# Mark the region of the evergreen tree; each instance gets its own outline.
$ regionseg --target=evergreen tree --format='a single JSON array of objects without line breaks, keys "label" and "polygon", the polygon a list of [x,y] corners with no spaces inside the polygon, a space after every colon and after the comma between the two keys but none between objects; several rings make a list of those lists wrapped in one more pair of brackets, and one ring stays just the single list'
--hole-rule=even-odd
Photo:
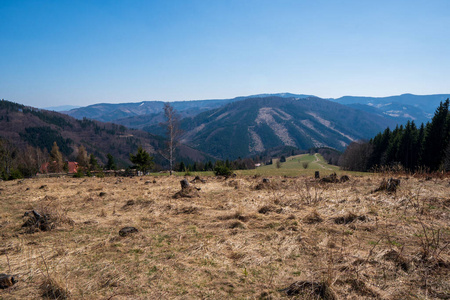
[{"label": "evergreen tree", "polygon": [[100,168],[97,160],[95,156],[93,155],[95,154],[90,154],[89,158],[89,162],[90,170],[92,171],[99,170]]},{"label": "evergreen tree", "polygon": [[107,163],[105,167],[108,170],[115,170],[117,169],[117,165],[116,165],[114,157],[109,153],[107,155]]},{"label": "evergreen tree", "polygon": [[400,138],[398,151],[397,156],[399,162],[408,170],[412,170],[416,167],[417,163],[413,147],[416,141],[417,137],[417,129],[414,122],[408,121],[402,134]]},{"label": "evergreen tree", "polygon": [[417,163],[416,167],[418,168],[424,165],[422,159],[424,146],[425,138],[425,127],[423,123],[422,123],[418,131],[417,136],[416,142],[413,147],[417,157]]},{"label": "evergreen tree", "polygon": [[137,153],[135,155],[131,154],[130,155],[130,161],[135,165],[138,170],[143,172],[144,174],[153,167],[154,163],[153,161],[153,157],[146,151],[141,147],[143,146],[139,146],[138,149]]},{"label": "evergreen tree", "polygon": [[441,102],[439,107],[438,107],[432,120],[429,124],[426,129],[425,142],[424,141],[423,163],[433,171],[438,170],[440,166],[443,161],[447,135],[448,135],[447,123],[447,119],[449,106],[449,98],[443,103]]},{"label": "evergreen tree", "polygon": [[391,131],[388,126],[388,128],[382,133],[380,133],[373,138],[370,142],[372,144],[373,148],[373,152],[372,157],[370,163],[370,167],[385,165],[386,163],[386,151],[389,145],[390,140],[391,136]]},{"label": "evergreen tree", "polygon": [[450,144],[449,142],[445,150],[444,166],[444,170],[446,171],[450,171]]},{"label": "evergreen tree", "polygon": [[391,165],[400,161],[398,159],[400,141],[403,133],[403,125],[399,126],[401,127],[398,126],[394,129],[391,135],[389,140],[389,144],[386,150],[385,157],[385,161],[382,163],[385,165]]},{"label": "evergreen tree", "polygon": [[[227,168],[231,168],[231,165],[229,159],[226,159],[225,164],[225,165]],[[240,161],[240,158],[239,159]]]}]

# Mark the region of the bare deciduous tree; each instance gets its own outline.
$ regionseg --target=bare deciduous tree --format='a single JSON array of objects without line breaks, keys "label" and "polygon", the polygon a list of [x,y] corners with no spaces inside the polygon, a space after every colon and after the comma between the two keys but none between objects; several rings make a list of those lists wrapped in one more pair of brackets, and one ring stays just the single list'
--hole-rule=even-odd
[{"label": "bare deciduous tree", "polygon": [[51,150],[50,157],[49,171],[52,173],[59,173],[63,171],[64,161],[63,162],[63,157],[56,142],[54,142]]},{"label": "bare deciduous tree", "polygon": [[367,171],[369,163],[370,158],[373,151],[373,146],[367,142],[360,141],[358,142],[352,142],[341,156],[339,159],[339,164],[344,170],[359,171]]},{"label": "bare deciduous tree", "polygon": [[15,150],[13,145],[9,142],[5,140],[0,140],[0,176],[3,172],[8,178],[13,167],[13,162],[14,164],[12,157]]},{"label": "bare deciduous tree", "polygon": [[78,149],[77,161],[79,166],[85,169],[89,169],[89,158],[86,149],[83,145],[80,145]]},{"label": "bare deciduous tree", "polygon": [[170,175],[172,175],[175,158],[175,152],[178,145],[180,134],[181,136],[181,131],[179,128],[179,116],[173,107],[168,103],[164,103],[164,111],[166,122],[160,124],[166,128],[167,140],[167,148],[165,153],[161,153],[163,157],[169,161]]}]

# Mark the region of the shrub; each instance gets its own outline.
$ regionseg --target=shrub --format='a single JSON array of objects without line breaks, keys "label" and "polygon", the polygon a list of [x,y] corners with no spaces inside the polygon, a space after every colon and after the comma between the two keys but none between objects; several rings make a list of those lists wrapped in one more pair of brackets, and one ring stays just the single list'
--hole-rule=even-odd
[{"label": "shrub", "polygon": [[217,165],[214,170],[214,174],[217,176],[230,176],[232,173],[231,169],[227,167],[224,165]]},{"label": "shrub", "polygon": [[84,172],[82,168],[78,168],[77,172],[72,176],[75,178],[83,178],[84,176]]},{"label": "shrub", "polygon": [[8,180],[9,178],[9,180],[22,179],[23,177],[22,173],[18,170],[16,169],[15,169],[11,170]]}]

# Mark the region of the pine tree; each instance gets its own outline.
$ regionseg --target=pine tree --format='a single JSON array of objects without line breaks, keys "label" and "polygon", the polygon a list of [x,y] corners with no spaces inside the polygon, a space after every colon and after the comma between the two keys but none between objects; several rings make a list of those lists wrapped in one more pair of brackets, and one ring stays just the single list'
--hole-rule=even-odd
[{"label": "pine tree", "polygon": [[424,145],[424,150],[422,160],[425,165],[430,168],[431,171],[435,171],[439,169],[443,161],[447,135],[448,130],[447,128],[447,120],[449,105],[449,98],[443,103],[441,102],[439,107],[438,107],[432,120],[429,124],[426,129],[426,133]]},{"label": "pine tree", "polygon": [[93,155],[95,154],[90,154],[89,159],[89,164],[90,168],[88,168],[92,171],[99,170],[100,168],[97,160],[95,156]]},{"label": "pine tree", "polygon": [[370,167],[380,166],[385,164],[386,158],[386,151],[388,147],[391,136],[391,131],[388,126],[383,133],[381,133],[381,132],[373,138],[370,142],[373,146],[373,152],[372,157],[370,163]]},{"label": "pine tree", "polygon": [[117,165],[116,165],[114,157],[109,153],[107,155],[107,162],[106,167],[105,165],[106,170],[115,170],[117,169]]},{"label": "pine tree", "polygon": [[130,161],[135,165],[138,170],[143,172],[144,174],[153,167],[154,162],[153,161],[153,157],[146,151],[141,147],[143,146],[139,146],[138,149],[137,153],[135,155],[131,154],[130,155]]},{"label": "pine tree", "polygon": [[399,148],[401,137],[403,133],[403,126],[401,125],[400,127],[396,126],[391,135],[389,140],[389,144],[386,150],[385,156],[385,160],[382,165],[391,165],[398,162]]},{"label": "pine tree", "polygon": [[414,151],[413,147],[415,143],[417,133],[417,129],[414,122],[408,121],[402,134],[399,141],[399,146],[397,156],[398,160],[405,168],[409,170],[413,170],[418,162],[415,159],[415,154],[412,152]]}]

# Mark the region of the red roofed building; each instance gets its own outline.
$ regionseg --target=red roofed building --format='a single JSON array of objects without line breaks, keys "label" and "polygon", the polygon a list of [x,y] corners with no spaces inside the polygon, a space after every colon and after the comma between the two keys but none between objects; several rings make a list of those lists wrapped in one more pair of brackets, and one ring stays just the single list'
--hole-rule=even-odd
[{"label": "red roofed building", "polygon": [[78,163],[76,162],[67,162],[68,166],[68,173],[76,173],[78,170]]}]

